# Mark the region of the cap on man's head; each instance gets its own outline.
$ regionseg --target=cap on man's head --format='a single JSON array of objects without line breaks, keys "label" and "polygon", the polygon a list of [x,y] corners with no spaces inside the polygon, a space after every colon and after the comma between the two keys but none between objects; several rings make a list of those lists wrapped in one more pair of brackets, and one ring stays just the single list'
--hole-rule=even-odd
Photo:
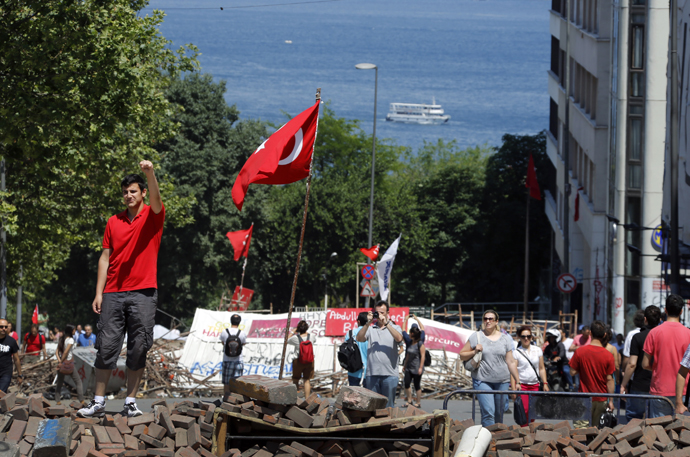
[{"label": "cap on man's head", "polygon": [[419,326],[415,323],[413,323],[410,328],[411,329],[416,328]]},{"label": "cap on man's head", "polygon": [[582,331],[585,326],[584,324],[580,324],[578,328],[579,331]]}]

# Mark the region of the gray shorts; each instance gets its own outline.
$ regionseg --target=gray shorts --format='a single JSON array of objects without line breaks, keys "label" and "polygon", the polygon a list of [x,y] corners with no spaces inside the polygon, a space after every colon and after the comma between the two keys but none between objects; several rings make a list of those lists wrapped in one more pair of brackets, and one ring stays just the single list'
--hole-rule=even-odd
[{"label": "gray shorts", "polygon": [[99,369],[115,369],[126,331],[127,337],[127,358],[126,365],[128,369],[137,370],[145,367],[147,352],[153,344],[153,330],[157,305],[157,289],[151,288],[124,292],[104,293],[99,320],[97,325],[98,331],[95,346],[98,352],[94,366]]}]

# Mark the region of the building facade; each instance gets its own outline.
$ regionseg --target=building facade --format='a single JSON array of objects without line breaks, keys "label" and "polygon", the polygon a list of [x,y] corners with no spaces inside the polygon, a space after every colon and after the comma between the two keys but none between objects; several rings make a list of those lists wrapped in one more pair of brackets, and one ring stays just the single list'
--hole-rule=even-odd
[{"label": "building facade", "polygon": [[636,310],[657,302],[662,293],[660,263],[654,260],[657,247],[650,241],[659,223],[661,215],[666,115],[666,67],[668,35],[668,1],[648,0],[553,0],[550,12],[551,49],[551,66],[548,76],[550,103],[550,119],[547,137],[547,152],[556,171],[557,180],[546,193],[546,212],[554,231],[554,249],[561,272],[571,272],[579,282],[575,293],[561,296],[564,313],[577,310],[582,322],[601,319],[612,324],[617,333],[629,329]]}]

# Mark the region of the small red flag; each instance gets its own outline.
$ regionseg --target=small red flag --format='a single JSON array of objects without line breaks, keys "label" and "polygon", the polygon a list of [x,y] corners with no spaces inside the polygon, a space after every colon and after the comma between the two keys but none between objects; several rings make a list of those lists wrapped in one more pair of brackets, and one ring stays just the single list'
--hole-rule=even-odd
[{"label": "small red flag", "polygon": [[539,200],[541,200],[540,190],[536,175],[536,171],[532,155],[530,153],[525,187],[530,189],[530,197]]},{"label": "small red flag", "polygon": [[237,177],[232,190],[233,201],[237,208],[241,211],[249,185],[253,183],[277,185],[287,184],[298,181],[308,176],[311,168],[312,156],[316,134],[320,100],[311,107],[289,121],[260,145],[254,153],[250,156]]},{"label": "small red flag", "polygon": [[580,191],[584,189],[584,187],[580,186],[582,187],[579,187],[576,193],[574,208],[574,220],[576,223],[579,219],[579,213],[580,195]]},{"label": "small red flag", "polygon": [[360,251],[366,256],[373,261],[374,261],[378,258],[379,250],[379,246],[378,244],[368,249],[364,248],[360,248]]},{"label": "small red flag", "polygon": [[32,317],[32,323],[34,324],[38,324],[38,314],[39,314],[38,310],[38,306],[36,304]]},{"label": "small red flag", "polygon": [[248,257],[248,252],[251,240],[252,232],[253,228],[253,224],[249,229],[232,232],[228,232],[226,235],[230,241],[234,249],[234,260],[237,261],[241,256]]}]

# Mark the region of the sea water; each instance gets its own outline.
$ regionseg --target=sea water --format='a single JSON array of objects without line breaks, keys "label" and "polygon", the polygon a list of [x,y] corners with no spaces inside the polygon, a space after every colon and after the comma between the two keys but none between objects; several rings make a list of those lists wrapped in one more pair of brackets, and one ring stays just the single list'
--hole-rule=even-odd
[{"label": "sea water", "polygon": [[[550,55],[549,0],[356,0],[318,1],[264,0],[153,0],[141,15],[154,8],[165,10],[167,15],[160,31],[176,47],[190,42],[199,47],[201,70],[227,82],[226,101],[240,110],[242,118],[254,118],[281,124],[286,121],[285,113],[295,115],[313,104],[316,87],[322,88],[322,96],[339,117],[361,120],[362,128],[370,134],[373,129],[375,70],[355,70],[357,63],[372,63],[378,66],[376,133],[378,139],[387,138],[398,144],[418,149],[425,141],[454,140],[462,147],[485,144],[500,145],[502,134],[535,134],[548,127],[549,96],[547,90],[547,73]],[[444,125],[412,125],[384,121],[391,103],[431,103],[434,98],[452,118]]]}]

